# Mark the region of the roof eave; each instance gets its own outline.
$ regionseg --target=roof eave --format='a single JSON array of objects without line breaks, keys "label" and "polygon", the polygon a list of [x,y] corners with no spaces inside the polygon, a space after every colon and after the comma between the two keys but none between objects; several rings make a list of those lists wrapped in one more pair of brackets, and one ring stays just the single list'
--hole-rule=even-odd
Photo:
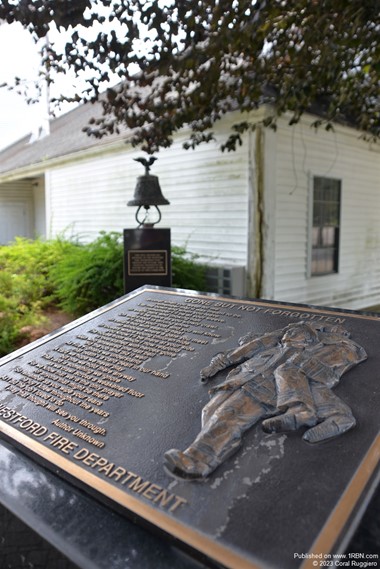
[{"label": "roof eave", "polygon": [[39,176],[46,172],[46,171],[69,163],[71,164],[86,159],[123,150],[129,144],[129,140],[126,138],[108,143],[90,147],[86,149],[50,158],[44,159],[36,163],[0,173],[0,183],[10,182],[19,179],[31,178]]}]

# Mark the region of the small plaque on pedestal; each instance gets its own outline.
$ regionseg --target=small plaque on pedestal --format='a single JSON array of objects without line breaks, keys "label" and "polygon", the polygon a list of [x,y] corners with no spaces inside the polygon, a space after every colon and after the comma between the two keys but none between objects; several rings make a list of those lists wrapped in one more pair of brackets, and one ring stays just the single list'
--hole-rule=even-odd
[{"label": "small plaque on pedestal", "polygon": [[146,284],[162,286],[171,286],[171,256],[170,229],[163,229],[142,227],[137,229],[124,229],[124,289],[126,293]]},{"label": "small plaque on pedestal", "polygon": [[231,569],[316,567],[320,560],[333,562],[344,548],[378,474],[380,449],[378,411],[380,404],[380,357],[378,348],[380,319],[371,315],[262,301],[242,300],[168,289],[145,287],[0,360],[0,434],[11,443],[111,507],[158,530],[210,566],[218,564]]}]

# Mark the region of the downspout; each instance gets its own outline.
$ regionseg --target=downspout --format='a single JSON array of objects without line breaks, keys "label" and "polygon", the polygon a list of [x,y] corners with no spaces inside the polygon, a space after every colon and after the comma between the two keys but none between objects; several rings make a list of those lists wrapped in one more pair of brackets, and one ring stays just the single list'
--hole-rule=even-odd
[{"label": "downspout", "polygon": [[264,147],[264,131],[262,125],[257,125],[255,131],[254,150],[250,149],[250,161],[251,185],[249,235],[248,252],[249,250],[248,271],[248,296],[255,298],[260,298],[263,293],[264,263],[264,168],[265,164]]}]

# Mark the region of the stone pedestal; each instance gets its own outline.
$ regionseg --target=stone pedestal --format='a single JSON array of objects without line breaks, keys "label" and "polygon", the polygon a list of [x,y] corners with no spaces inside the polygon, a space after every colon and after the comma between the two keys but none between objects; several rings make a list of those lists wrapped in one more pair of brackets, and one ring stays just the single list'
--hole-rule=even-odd
[{"label": "stone pedestal", "polygon": [[113,511],[52,472],[46,469],[7,443],[0,441],[0,568],[5,569],[164,569],[172,568],[205,569],[205,565],[193,559],[164,539],[131,520]]},{"label": "stone pedestal", "polygon": [[171,252],[170,229],[142,227],[137,229],[124,229],[124,292],[127,293],[145,285],[171,286]]}]

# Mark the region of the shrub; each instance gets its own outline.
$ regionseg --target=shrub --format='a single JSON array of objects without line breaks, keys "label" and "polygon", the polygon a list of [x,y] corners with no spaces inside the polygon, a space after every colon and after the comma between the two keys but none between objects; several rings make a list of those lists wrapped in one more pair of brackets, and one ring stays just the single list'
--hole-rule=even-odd
[{"label": "shrub", "polygon": [[96,240],[86,245],[78,244],[59,260],[49,273],[55,288],[55,292],[58,298],[61,308],[67,312],[79,315],[87,313],[123,295],[123,247],[120,234],[115,232],[108,233],[102,232]]},{"label": "shrub", "polygon": [[[15,347],[22,337],[23,328],[40,325],[43,321],[43,311],[50,304],[58,304],[64,311],[78,316],[89,312],[123,295],[123,247],[121,234],[114,232],[107,233],[102,232],[96,240],[88,244],[82,244],[60,238],[46,241],[18,238],[11,245],[0,247],[0,356],[8,353]],[[197,256],[188,253],[184,247],[173,247],[172,252],[173,287],[203,290],[205,286],[205,266],[196,263]]]},{"label": "shrub", "polygon": [[4,355],[12,351],[23,335],[23,329],[28,326],[37,326],[43,322],[43,308],[56,300],[54,286],[50,279],[50,270],[60,256],[64,255],[73,244],[59,239],[52,241],[30,240],[18,237],[12,245],[0,247],[0,355]]},{"label": "shrub", "polygon": [[[59,303],[62,309],[70,313],[81,315],[91,311],[123,295],[124,291],[123,278],[123,249],[122,236],[115,232],[108,233],[102,232],[96,240],[86,245],[77,245],[61,258],[50,271],[50,276],[54,284]],[[173,286],[183,288],[203,290],[205,281],[205,268],[195,262],[196,256],[187,253],[185,248],[173,247],[172,258]]]},{"label": "shrub", "polygon": [[11,245],[0,247],[0,270],[7,282],[0,282],[0,293],[17,298],[20,304],[29,305],[39,302],[45,305],[55,299],[54,283],[50,280],[50,272],[59,259],[68,253],[75,245],[70,241],[59,239],[49,241],[33,240],[18,237]]},{"label": "shrub", "polygon": [[7,298],[2,294],[0,294],[0,356],[3,356],[14,350],[18,342],[23,338],[25,330],[32,326],[37,326],[43,323],[44,319],[41,311],[36,305],[30,306],[24,304],[20,305],[15,297]]},{"label": "shrub", "polygon": [[205,276],[206,266],[197,262],[198,255],[188,253],[184,247],[172,246],[172,277],[173,287],[182,288],[201,291],[205,289]]}]

